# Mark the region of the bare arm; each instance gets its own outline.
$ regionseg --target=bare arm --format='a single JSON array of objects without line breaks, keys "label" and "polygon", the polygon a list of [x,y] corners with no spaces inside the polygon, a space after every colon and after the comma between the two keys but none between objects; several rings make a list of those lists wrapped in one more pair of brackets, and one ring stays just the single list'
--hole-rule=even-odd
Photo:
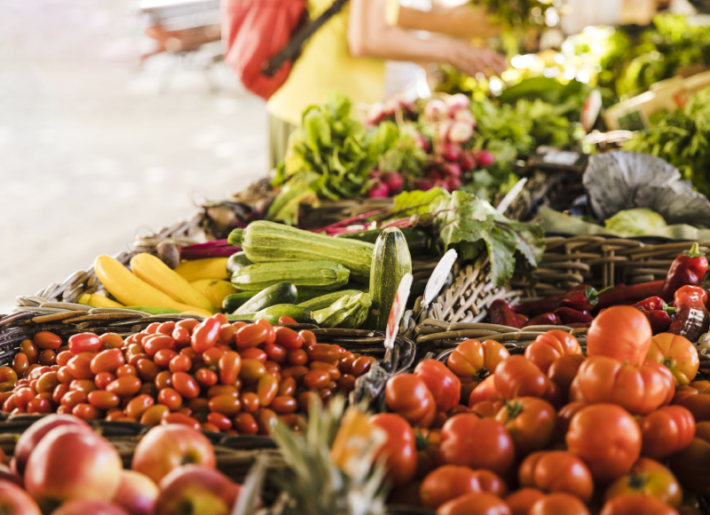
[{"label": "bare arm", "polygon": [[406,61],[447,62],[471,75],[489,70],[499,75],[506,68],[503,57],[489,49],[475,48],[464,41],[452,39],[420,39],[404,28],[388,25],[385,18],[386,0],[351,0],[348,30],[348,40],[350,51],[356,57],[374,57],[391,60]]},{"label": "bare arm", "polygon": [[496,36],[502,31],[502,26],[492,24],[484,8],[476,7],[467,4],[451,8],[441,7],[435,7],[430,11],[423,11],[402,6],[399,9],[398,25],[406,29],[427,31],[444,34],[463,39],[471,39],[478,38],[486,40]]}]

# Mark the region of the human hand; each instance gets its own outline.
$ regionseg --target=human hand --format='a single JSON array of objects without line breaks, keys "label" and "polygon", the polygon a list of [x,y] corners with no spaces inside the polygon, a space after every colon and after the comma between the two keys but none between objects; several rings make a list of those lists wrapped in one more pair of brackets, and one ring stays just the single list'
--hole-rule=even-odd
[{"label": "human hand", "polygon": [[449,51],[445,58],[447,62],[468,75],[474,76],[481,72],[488,77],[495,75],[500,76],[507,67],[504,56],[490,49],[472,46],[464,42],[456,41],[452,41]]}]

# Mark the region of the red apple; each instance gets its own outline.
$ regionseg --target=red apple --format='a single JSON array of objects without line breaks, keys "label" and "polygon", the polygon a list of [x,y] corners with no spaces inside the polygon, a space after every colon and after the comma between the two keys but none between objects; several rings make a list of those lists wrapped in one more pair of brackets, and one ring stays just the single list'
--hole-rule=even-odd
[{"label": "red apple", "polygon": [[80,499],[110,501],[114,496],[121,480],[122,461],[117,451],[108,441],[94,433],[71,425],[56,428],[49,432],[36,447],[27,463],[25,474],[25,485],[28,492],[39,503],[45,512],[67,500]]},{"label": "red apple", "polygon": [[52,515],[129,515],[125,510],[118,505],[103,501],[83,499],[75,499],[66,502],[56,510],[52,512]]},{"label": "red apple", "polygon": [[193,464],[214,468],[216,461],[213,447],[209,440],[201,433],[187,426],[175,424],[169,424],[164,426],[157,426],[153,428],[144,436],[135,449],[132,465],[132,469],[149,477],[157,484],[174,469],[182,465]]},{"label": "red apple", "polygon": [[195,465],[187,465],[174,470],[163,479],[160,484],[160,493],[156,505],[155,515],[180,515],[191,514],[230,515],[241,489],[241,485],[234,483],[221,473],[211,468]]},{"label": "red apple", "polygon": [[40,509],[30,495],[14,483],[0,479],[0,514],[7,515],[41,515]]},{"label": "red apple", "polygon": [[57,427],[65,425],[70,425],[82,427],[91,430],[90,426],[83,421],[71,415],[51,415],[43,418],[32,424],[20,437],[15,447],[14,457],[15,467],[19,475],[23,475],[25,470],[26,464],[33,450],[49,431]]},{"label": "red apple", "polygon": [[123,470],[121,473],[121,481],[118,489],[114,497],[113,502],[122,507],[132,515],[151,515],[154,510],[159,491],[157,485],[149,478],[141,473],[129,470]]}]

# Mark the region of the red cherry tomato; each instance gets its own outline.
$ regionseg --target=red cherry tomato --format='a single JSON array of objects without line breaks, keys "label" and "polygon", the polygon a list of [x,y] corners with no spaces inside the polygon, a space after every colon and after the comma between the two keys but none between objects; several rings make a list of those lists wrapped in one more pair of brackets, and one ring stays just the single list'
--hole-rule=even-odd
[{"label": "red cherry tomato", "polygon": [[191,345],[194,351],[198,353],[201,353],[215,346],[219,339],[222,324],[216,317],[212,317],[205,320],[193,330],[191,338]]},{"label": "red cherry tomato", "polygon": [[98,336],[93,333],[80,333],[70,337],[68,341],[69,350],[75,355],[86,352],[93,353],[101,349],[102,343]]}]

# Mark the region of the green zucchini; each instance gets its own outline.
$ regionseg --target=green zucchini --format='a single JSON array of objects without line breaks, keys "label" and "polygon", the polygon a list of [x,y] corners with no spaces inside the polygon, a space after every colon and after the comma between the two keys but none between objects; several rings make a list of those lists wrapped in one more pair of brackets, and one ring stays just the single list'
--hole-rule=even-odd
[{"label": "green zucchini", "polygon": [[230,276],[234,274],[243,267],[253,264],[246,256],[245,252],[241,251],[230,256],[227,262],[227,270]]},{"label": "green zucchini", "polygon": [[[431,241],[428,235],[422,231],[405,228],[399,229],[405,237],[410,254],[414,256],[419,255],[423,255],[429,253],[431,245]],[[365,231],[339,234],[337,238],[354,239],[360,241],[368,242],[374,244],[384,229],[374,229]]]},{"label": "green zucchini", "polygon": [[297,295],[297,289],[293,284],[285,282],[280,282],[255,293],[252,298],[245,302],[233,311],[234,314],[254,313],[273,305],[280,304],[292,304],[296,301]]},{"label": "green zucchini", "polygon": [[386,228],[378,238],[375,245],[375,251],[373,257],[369,292],[372,302],[369,315],[365,323],[364,328],[385,331],[391,308],[400,283],[405,274],[412,273],[411,257],[404,236],[398,228]]},{"label": "green zucchini", "polygon": [[267,221],[257,221],[249,224],[246,229],[235,229],[229,236],[230,244],[242,247],[248,259],[255,263],[263,263],[297,261],[312,261],[327,260],[336,262],[350,270],[354,278],[366,281],[369,277],[374,246],[370,243],[327,236]]},{"label": "green zucchini", "polygon": [[299,287],[315,290],[335,290],[347,283],[350,274],[347,268],[340,264],[330,261],[298,261],[292,262],[257,263],[243,268],[232,277],[232,284],[241,291],[261,290],[277,283],[287,282]]},{"label": "green zucchini", "polygon": [[296,304],[300,304],[324,295],[324,292],[321,290],[311,290],[304,288],[298,288],[297,295]]},{"label": "green zucchini", "polygon": [[343,328],[358,328],[363,325],[368,316],[371,300],[369,294],[365,293],[359,293],[355,295],[347,295],[341,298],[329,307],[314,312],[313,317],[318,325],[328,328],[338,327]]},{"label": "green zucchini", "polygon": [[342,290],[339,291],[320,296],[298,304],[299,306],[310,309],[314,311],[329,307],[343,297],[351,295],[356,295],[362,293],[360,290]]},{"label": "green zucchini", "polygon": [[224,312],[229,313],[233,313],[241,306],[252,298],[260,292],[251,291],[249,292],[241,292],[236,294],[232,294],[225,297],[222,304],[222,308]]},{"label": "green zucchini", "polygon": [[245,313],[226,316],[230,321],[249,320],[254,320],[262,318],[273,324],[277,324],[281,317],[287,316],[299,323],[314,323],[313,314],[311,310],[290,304],[277,304],[254,313]]}]

